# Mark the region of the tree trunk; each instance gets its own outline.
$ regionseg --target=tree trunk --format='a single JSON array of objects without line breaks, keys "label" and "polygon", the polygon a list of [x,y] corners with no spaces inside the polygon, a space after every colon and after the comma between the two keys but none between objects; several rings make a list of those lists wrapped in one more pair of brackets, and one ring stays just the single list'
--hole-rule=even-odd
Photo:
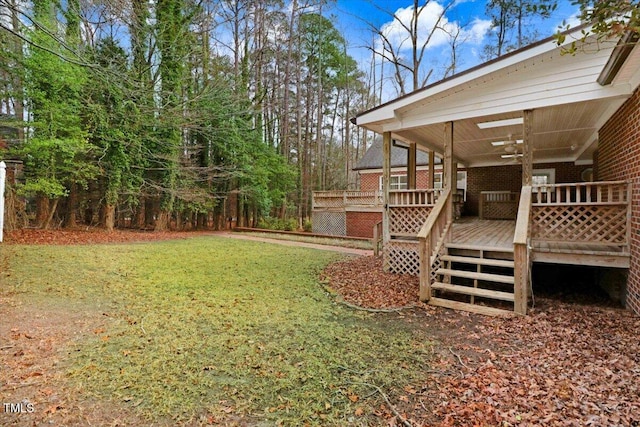
[{"label": "tree trunk", "polygon": [[47,222],[49,215],[49,199],[41,194],[36,197],[36,224],[38,228],[44,228]]},{"label": "tree trunk", "polygon": [[[45,230],[49,229],[57,208],[59,200],[59,198],[57,198],[52,200],[53,202],[52,206],[49,207],[49,214],[43,227]],[[49,205],[49,200],[47,200],[47,204]]]},{"label": "tree trunk", "polygon": [[70,185],[70,189],[69,196],[67,200],[67,213],[65,223],[65,228],[72,228],[76,227],[77,223],[77,218],[78,196],[78,189],[75,183]]},{"label": "tree trunk", "polygon": [[105,214],[104,221],[104,225],[106,229],[106,230],[110,232],[114,230],[115,222],[115,205],[111,204],[106,204],[104,210]]},{"label": "tree trunk", "polygon": [[170,212],[165,210],[161,210],[158,214],[155,224],[154,231],[165,231],[169,229],[171,213]]}]

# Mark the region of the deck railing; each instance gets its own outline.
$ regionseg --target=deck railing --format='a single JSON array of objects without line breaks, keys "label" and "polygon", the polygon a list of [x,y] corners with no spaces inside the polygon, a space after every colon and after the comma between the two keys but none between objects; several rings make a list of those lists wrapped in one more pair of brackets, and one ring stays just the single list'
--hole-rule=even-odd
[{"label": "deck railing", "polygon": [[480,194],[479,209],[479,217],[482,219],[515,219],[517,214],[520,193],[508,191],[482,191]]},{"label": "deck railing", "polygon": [[395,190],[389,192],[389,206],[433,206],[441,193],[443,191],[439,189],[422,189],[420,190]]},{"label": "deck railing", "polygon": [[382,207],[383,203],[383,191],[317,191],[313,193],[313,209],[344,208],[351,206],[375,206]]},{"label": "deck railing", "polygon": [[531,217],[532,239],[540,241],[579,243],[585,245],[599,245],[614,246],[626,251],[630,242],[631,200],[631,184],[625,181],[577,183],[534,186],[532,190],[532,212]]},{"label": "deck railing", "polygon": [[452,221],[452,198],[450,190],[446,189],[441,195],[418,234],[420,266],[420,301],[428,301],[431,297],[431,285],[433,280],[433,276],[432,272],[439,266],[440,262],[441,251],[448,237],[450,239],[450,228]]},{"label": "deck railing", "polygon": [[514,311],[519,314],[525,315],[527,310],[529,281],[529,270],[530,268],[529,255],[530,226],[532,197],[532,186],[523,186],[520,195],[513,243],[514,247]]},{"label": "deck railing", "polygon": [[402,237],[411,237],[415,238],[426,220],[431,210],[436,203],[442,191],[438,189],[424,189],[422,190],[404,190],[390,191],[387,213],[389,220],[389,232],[391,236]]}]

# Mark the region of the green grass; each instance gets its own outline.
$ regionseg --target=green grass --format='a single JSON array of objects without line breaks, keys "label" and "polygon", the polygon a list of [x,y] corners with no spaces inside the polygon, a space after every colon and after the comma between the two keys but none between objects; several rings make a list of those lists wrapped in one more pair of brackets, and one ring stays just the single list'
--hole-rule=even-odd
[{"label": "green grass", "polygon": [[57,305],[99,310],[109,316],[105,330],[75,342],[63,364],[69,384],[78,394],[127,406],[152,422],[170,419],[177,424],[204,417],[242,417],[263,425],[376,425],[384,422],[371,414],[384,402],[374,387],[396,396],[406,384],[419,383],[422,369],[428,369],[429,345],[419,330],[395,316],[356,312],[334,303],[317,281],[317,272],[337,256],[329,252],[211,237],[176,241],[123,245],[61,246],[13,246],[5,252],[11,274],[4,278],[0,293],[9,293],[36,308]]}]

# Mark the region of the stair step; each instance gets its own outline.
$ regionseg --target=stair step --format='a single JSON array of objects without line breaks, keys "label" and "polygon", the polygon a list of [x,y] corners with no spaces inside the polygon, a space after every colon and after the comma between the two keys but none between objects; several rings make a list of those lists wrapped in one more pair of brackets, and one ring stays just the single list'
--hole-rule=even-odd
[{"label": "stair step", "polygon": [[440,258],[445,261],[478,265],[490,266],[510,268],[514,268],[514,261],[510,260],[503,260],[471,257],[461,256],[448,255],[444,255]]},{"label": "stair step", "polygon": [[514,300],[514,294],[512,293],[465,286],[436,282],[431,285],[432,289],[440,290],[453,293],[462,294],[480,297],[513,302]]},{"label": "stair step", "polygon": [[440,268],[436,272],[436,274],[445,275],[464,278],[474,279],[499,283],[511,284],[515,283],[513,276],[500,275],[498,274],[481,273],[470,271],[466,271]]},{"label": "stair step", "polygon": [[482,251],[496,252],[513,253],[513,247],[500,247],[480,245],[467,244],[451,243],[445,243],[445,247],[451,249],[456,249]]},{"label": "stair step", "polygon": [[516,315],[513,311],[478,305],[432,297],[428,302],[429,305],[437,306],[451,309],[471,312],[486,315],[505,317],[512,317]]}]

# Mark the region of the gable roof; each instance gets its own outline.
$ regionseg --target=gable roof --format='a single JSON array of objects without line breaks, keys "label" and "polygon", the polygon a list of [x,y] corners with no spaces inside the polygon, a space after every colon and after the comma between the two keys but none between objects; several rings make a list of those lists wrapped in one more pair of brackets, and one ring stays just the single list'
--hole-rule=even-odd
[{"label": "gable roof", "polygon": [[[383,165],[383,142],[381,138],[375,138],[372,144],[367,150],[362,158],[358,161],[353,169],[353,171],[375,169],[382,169]],[[395,145],[391,145],[391,167],[406,167],[408,162],[408,151],[406,148]],[[429,162],[428,153],[418,150],[416,154],[416,166],[428,166]],[[438,158],[435,163],[439,163]]]},{"label": "gable roof", "polygon": [[[552,37],[539,42],[461,73],[359,114],[355,119],[356,124],[379,133],[390,131],[393,139],[417,143],[420,148],[443,152],[443,123],[454,122],[454,159],[468,167],[502,164],[504,147],[493,147],[490,142],[517,140],[523,133],[522,124],[480,130],[478,123],[523,117],[523,110],[533,110],[533,128],[534,162],[575,161],[589,162],[597,144],[597,131],[640,85],[640,46],[635,44],[624,60],[610,84],[602,85],[597,81],[615,51],[616,40],[601,42],[592,37],[583,43],[579,42],[576,55],[564,55]],[[568,32],[565,40],[567,44],[580,39],[583,26]]]}]

